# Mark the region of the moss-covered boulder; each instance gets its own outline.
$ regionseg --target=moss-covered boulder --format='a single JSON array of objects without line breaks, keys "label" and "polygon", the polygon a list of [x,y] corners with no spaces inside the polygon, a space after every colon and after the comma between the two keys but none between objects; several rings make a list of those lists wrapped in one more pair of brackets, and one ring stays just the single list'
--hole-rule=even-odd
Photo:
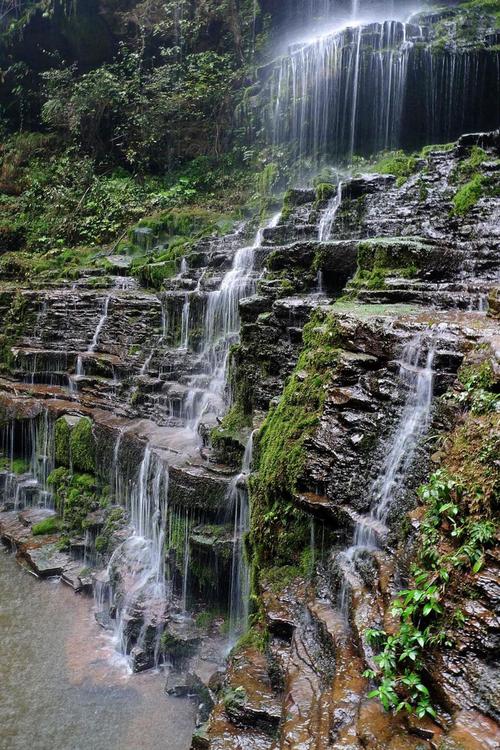
[{"label": "moss-covered boulder", "polygon": [[91,419],[84,417],[79,420],[72,429],[70,434],[69,443],[72,466],[78,471],[94,474],[96,469],[96,446]]}]

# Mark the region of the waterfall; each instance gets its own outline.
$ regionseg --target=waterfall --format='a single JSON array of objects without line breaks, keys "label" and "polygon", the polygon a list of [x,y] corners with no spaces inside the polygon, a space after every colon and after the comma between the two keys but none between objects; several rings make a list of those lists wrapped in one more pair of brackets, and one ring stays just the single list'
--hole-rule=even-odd
[{"label": "waterfall", "polygon": [[[132,534],[113,551],[104,581],[96,587],[96,607],[105,607],[109,610],[115,604],[115,642],[119,650],[133,662],[135,657],[150,659],[152,638],[155,654],[159,655],[158,646],[168,604],[168,593],[165,575],[165,537],[167,522],[168,468],[155,453],[152,445],[146,444],[139,471],[133,479],[122,480],[119,464],[123,430],[118,433],[113,455],[112,479],[116,501],[128,511]],[[253,276],[255,252],[262,242],[263,232],[262,227],[257,233],[253,244],[236,250],[231,269],[224,276],[218,290],[209,293],[205,316],[204,344],[197,363],[201,373],[192,376],[182,416],[186,421],[192,439],[198,440],[198,424],[209,407],[221,410],[229,348],[239,335],[239,301],[255,291],[255,281]],[[251,440],[245,452],[241,475],[231,484],[228,500],[234,520],[230,615],[231,627],[234,632],[245,630],[248,618],[249,576],[243,548],[243,538],[249,525],[248,499],[244,478],[250,469],[252,446]],[[181,604],[184,613],[188,605],[191,519],[188,513],[183,521],[182,589]],[[182,334],[182,348],[187,350],[189,342],[189,297],[186,293],[183,309]],[[172,542],[172,518],[168,521],[169,546]],[[278,213],[266,226],[276,226],[280,217]],[[137,634],[137,622],[143,623]],[[181,541],[176,538],[176,549]]]},{"label": "waterfall", "polygon": [[371,153],[398,145],[400,122],[404,98],[408,56],[413,46],[412,42],[421,38],[421,28],[387,20],[372,31],[365,27],[348,28],[338,33],[319,37],[311,43],[293,46],[272,75],[268,88],[270,105],[264,110],[268,112],[266,127],[268,141],[276,146],[285,143],[291,144],[297,159],[312,158],[316,163],[329,158],[335,160],[358,153]]},{"label": "waterfall", "polygon": [[165,340],[167,336],[169,327],[169,317],[165,299],[162,297],[160,300],[161,305],[162,325],[162,339]]},{"label": "waterfall", "polygon": [[[165,576],[165,552],[164,548],[169,484],[168,466],[156,456],[148,443],[145,447],[141,464],[135,480],[131,482],[120,481],[119,457],[123,434],[120,430],[115,445],[113,460],[114,489],[117,501],[128,511],[132,534],[116,548],[109,562],[106,579],[110,590],[103,595],[103,585],[96,588],[96,608],[115,603],[116,607],[114,639],[118,650],[125,654],[152,651],[158,656],[159,639],[162,633],[167,599],[167,590]],[[138,633],[137,623],[142,623]]]},{"label": "waterfall", "polygon": [[228,493],[228,505],[233,517],[233,546],[230,595],[229,618],[229,629],[231,640],[235,641],[237,636],[245,632],[248,626],[250,585],[250,572],[244,548],[245,535],[249,530],[249,510],[247,480],[251,471],[253,456],[253,443],[254,433],[252,432],[246,446],[243,459],[241,472],[231,483]]},{"label": "waterfall", "polygon": [[334,221],[341,204],[342,196],[342,182],[339,180],[336,194],[331,198],[326,208],[323,212],[320,220],[318,234],[318,240],[321,242],[329,241],[331,238]]},{"label": "waterfall", "polygon": [[[240,300],[253,294],[255,287],[254,269],[255,251],[261,246],[263,231],[260,227],[252,245],[240,248],[236,251],[231,268],[222,279],[219,289],[208,294],[204,323],[204,335],[202,349],[198,359],[199,372],[192,377],[188,385],[188,394],[185,402],[183,417],[196,438],[201,420],[211,409],[215,413],[220,413],[224,406],[224,391],[226,383],[226,367],[230,346],[238,340],[240,323],[239,306]],[[267,227],[277,226],[280,216],[279,212],[268,222]]]},{"label": "waterfall", "polygon": [[190,557],[190,532],[191,528],[190,523],[189,509],[186,513],[186,517],[184,527],[183,574],[182,581],[182,610],[185,614],[187,610],[188,592],[189,567]]},{"label": "waterfall", "polygon": [[188,294],[185,294],[183,307],[182,310],[181,331],[181,335],[180,348],[187,350],[189,345],[189,331],[190,309],[190,302]]},{"label": "waterfall", "polygon": [[99,338],[99,337],[106,322],[108,317],[108,311],[110,299],[109,295],[105,300],[103,310],[97,326],[95,330],[93,338],[88,351],[90,354],[96,350]]},{"label": "waterfall", "polygon": [[500,53],[492,49],[487,56],[476,50],[459,49],[435,50],[427,40],[429,32],[417,24],[391,20],[366,24],[358,21],[353,25],[351,20],[345,28],[333,32],[323,31],[318,36],[290,45],[288,51],[276,64],[262,85],[260,113],[256,113],[256,130],[262,129],[267,143],[277,149],[289,148],[291,160],[297,160],[302,167],[351,160],[354,154],[369,156],[383,150],[399,148],[414,149],[429,143],[446,142],[469,130],[496,128],[498,113],[498,68]]},{"label": "waterfall", "polygon": [[349,602],[349,578],[356,565],[356,559],[363,550],[379,548],[379,538],[385,535],[388,515],[397,497],[398,492],[403,486],[420,440],[428,428],[430,419],[433,394],[433,364],[435,351],[431,343],[425,356],[425,364],[420,366],[425,354],[423,350],[425,335],[418,336],[405,347],[402,353],[399,373],[400,381],[407,387],[408,391],[405,404],[396,428],[391,437],[387,446],[386,455],[371,490],[371,510],[367,516],[357,515],[352,545],[340,554],[347,567],[339,596],[341,610],[347,615]]},{"label": "waterfall", "polygon": [[[100,335],[107,321],[109,306],[111,295],[109,295],[105,298],[102,312],[93,335],[92,340],[87,350],[87,353],[95,353],[99,340]],[[83,358],[82,354],[78,354],[75,369],[75,376],[69,378],[69,386],[70,392],[75,393],[77,392],[77,383],[76,379],[85,376],[85,370]]]},{"label": "waterfall", "polygon": [[[0,458],[4,457],[4,468],[8,471],[2,491],[2,496],[6,503],[11,503],[17,509],[28,507],[53,507],[53,499],[48,483],[48,478],[55,465],[55,445],[54,422],[45,408],[40,415],[17,423],[16,420],[7,421],[0,429]],[[15,463],[18,458],[24,469],[20,472]]]}]

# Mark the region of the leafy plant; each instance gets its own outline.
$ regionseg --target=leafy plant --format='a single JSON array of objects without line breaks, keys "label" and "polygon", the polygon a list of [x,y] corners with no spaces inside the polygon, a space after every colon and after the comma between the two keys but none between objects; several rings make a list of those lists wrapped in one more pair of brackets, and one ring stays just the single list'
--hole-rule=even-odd
[{"label": "leafy plant", "polygon": [[[446,627],[444,603],[454,571],[460,570],[475,574],[479,572],[484,562],[484,549],[494,541],[496,526],[492,520],[464,516],[462,500],[463,489],[459,482],[440,469],[432,475],[428,483],[420,488],[419,494],[427,509],[421,529],[421,538],[418,563],[412,569],[413,587],[400,591],[393,602],[392,613],[400,622],[397,632],[391,634],[375,629],[365,630],[365,637],[379,652],[374,658],[378,670],[366,670],[365,676],[376,681],[378,685],[369,695],[379,699],[386,710],[407,711],[420,717],[436,715],[423,676],[424,657],[426,650],[441,645],[452,646]],[[440,543],[444,534],[455,542],[453,548],[442,553]],[[454,627],[460,627],[465,619],[462,612],[456,610],[453,616]]]}]

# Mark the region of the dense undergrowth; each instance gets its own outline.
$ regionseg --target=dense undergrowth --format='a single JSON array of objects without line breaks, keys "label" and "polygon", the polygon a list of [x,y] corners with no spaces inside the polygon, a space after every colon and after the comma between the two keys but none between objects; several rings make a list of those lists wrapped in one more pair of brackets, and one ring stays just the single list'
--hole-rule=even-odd
[{"label": "dense undergrowth", "polygon": [[[0,276],[5,279],[72,278],[88,265],[108,271],[100,252],[122,250],[129,230],[144,216],[156,217],[180,209],[188,213],[204,210],[211,214],[211,226],[245,212],[265,212],[275,192],[283,191],[294,175],[308,165],[289,163],[285,152],[248,140],[249,123],[240,123],[234,115],[242,99],[252,98],[256,69],[266,57],[266,48],[277,28],[272,27],[280,13],[269,3],[255,3],[251,0],[195,3],[179,2],[126,3],[124,9],[106,0],[93,4],[55,0],[29,0],[5,5],[0,38],[1,98],[0,197]],[[193,234],[179,233],[166,259],[156,257],[134,262],[140,282],[157,288],[176,270],[175,257],[185,249]],[[385,174],[394,174],[401,185],[420,169],[426,150],[411,155],[399,151],[383,154],[367,167]],[[476,170],[459,178],[452,208],[457,216],[465,215],[493,186]],[[498,15],[494,1],[470,0],[460,4],[467,12],[470,23],[463,27],[444,18],[443,34],[468,34],[476,23],[494,22]],[[46,36],[47,48],[31,58],[27,53],[40,34]],[[68,54],[63,60],[57,44]],[[365,169],[364,160],[353,159]]]}]

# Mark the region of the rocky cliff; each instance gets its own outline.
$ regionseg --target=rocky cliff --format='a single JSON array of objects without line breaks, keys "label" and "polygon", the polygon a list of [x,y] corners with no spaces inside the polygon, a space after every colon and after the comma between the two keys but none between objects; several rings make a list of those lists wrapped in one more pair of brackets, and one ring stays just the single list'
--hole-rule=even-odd
[{"label": "rocky cliff", "polygon": [[[400,633],[394,602],[405,581],[409,587],[428,527],[429,502],[415,492],[438,468],[460,485],[461,535],[472,521],[490,523],[496,491],[495,437],[498,237],[498,133],[468,135],[446,148],[429,149],[411,164],[404,178],[374,172],[344,178],[340,185],[288,191],[280,216],[254,241],[252,265],[239,277],[247,228],[241,224],[228,236],[200,239],[163,279],[160,293],[139,286],[124,255],[108,257],[108,276],[94,268],[81,269],[71,281],[38,276],[23,285],[4,279],[0,298],[4,320],[1,392],[4,509],[1,533],[41,575],[59,573],[77,589],[95,585],[100,622],[108,628],[121,621],[123,643],[137,670],[151,665],[161,652],[181,671],[199,675],[184,687],[178,677],[170,680],[172,691],[198,693],[214,712],[194,740],[195,747],[450,747],[494,747],[498,706],[492,690],[497,633],[496,561],[486,530],[470,564],[439,562],[449,577],[439,596],[440,613],[426,627],[446,629],[447,643],[430,640],[419,660],[421,678],[435,708],[420,720],[386,714],[369,692],[381,678],[380,645],[370,632]],[[216,644],[223,638],[222,617],[243,617],[238,597],[246,596],[243,538],[251,575],[252,627],[234,651],[226,675],[210,679],[200,664],[218,664]],[[234,516],[234,476],[254,431],[249,526]],[[214,384],[218,346],[229,352],[230,411],[220,422],[218,398],[228,399]],[[241,319],[240,335],[212,319],[233,309],[223,289],[233,290]],[[433,531],[441,561],[454,547],[449,518]],[[162,230],[143,227],[131,240],[157,249]],[[373,512],[383,488],[386,473],[391,476],[390,503],[385,513]],[[130,600],[136,564],[153,578]],[[471,182],[480,185],[480,194],[462,210]],[[219,331],[207,348],[207,320]],[[166,578],[167,592],[155,583],[158,572]],[[474,446],[474,456],[464,457],[464,441]],[[188,429],[194,417],[198,439]]]}]

